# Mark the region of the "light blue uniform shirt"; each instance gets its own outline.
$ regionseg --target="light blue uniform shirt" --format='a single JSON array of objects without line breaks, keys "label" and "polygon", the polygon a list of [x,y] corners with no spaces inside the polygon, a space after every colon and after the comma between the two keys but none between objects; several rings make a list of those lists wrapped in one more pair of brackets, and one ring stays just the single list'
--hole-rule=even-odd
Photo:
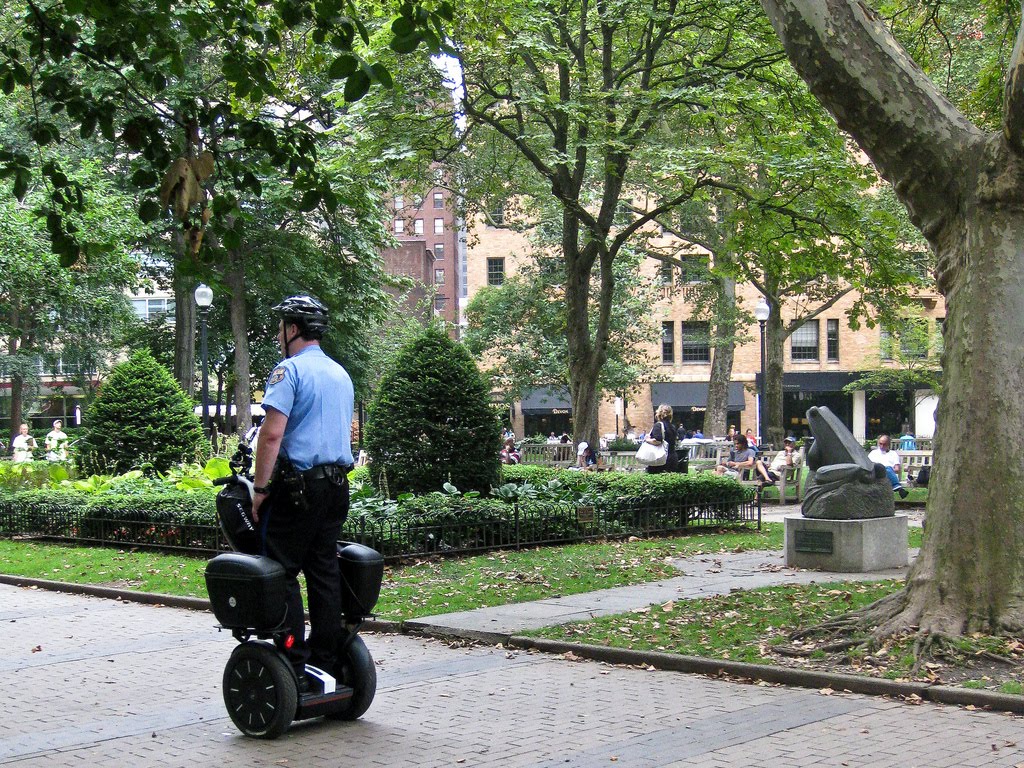
[{"label": "light blue uniform shirt", "polygon": [[350,434],[354,403],[353,385],[347,371],[323,352],[318,345],[312,345],[278,364],[268,378],[263,404],[279,411],[288,417],[282,443],[282,454],[289,458],[298,471],[325,464],[352,465],[353,461]]}]

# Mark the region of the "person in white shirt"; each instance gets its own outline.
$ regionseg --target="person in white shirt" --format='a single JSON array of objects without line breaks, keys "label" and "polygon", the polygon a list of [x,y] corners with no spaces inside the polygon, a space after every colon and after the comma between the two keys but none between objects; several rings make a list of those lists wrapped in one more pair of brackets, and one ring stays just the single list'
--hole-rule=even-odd
[{"label": "person in white shirt", "polygon": [[48,461],[67,461],[67,451],[68,435],[62,429],[62,421],[58,419],[53,422],[53,430],[47,434],[44,440],[44,445],[46,452],[46,457]]},{"label": "person in white shirt", "polygon": [[894,450],[890,450],[890,436],[883,434],[878,437],[876,448],[869,452],[868,459],[875,463],[883,465],[894,492],[898,492],[901,498],[907,498],[908,492],[903,486],[900,479],[901,469],[901,462],[899,454]]},{"label": "person in white shirt", "polygon": [[802,463],[802,457],[800,452],[795,450],[795,437],[787,436],[784,440],[784,450],[776,455],[769,466],[762,460],[758,460],[755,465],[758,473],[763,480],[763,484],[772,484],[778,481],[787,469],[792,468],[799,470]]},{"label": "person in white shirt", "polygon": [[20,463],[32,461],[33,457],[33,451],[38,448],[38,444],[35,438],[29,434],[29,428],[27,424],[23,422],[20,426],[18,435],[12,440],[13,458],[14,463]]}]

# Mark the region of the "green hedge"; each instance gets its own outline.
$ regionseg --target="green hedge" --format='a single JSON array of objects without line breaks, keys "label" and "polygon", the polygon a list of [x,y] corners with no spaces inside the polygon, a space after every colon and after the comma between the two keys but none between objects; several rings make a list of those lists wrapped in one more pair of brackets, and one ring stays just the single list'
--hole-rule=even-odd
[{"label": "green hedge", "polygon": [[90,500],[82,516],[79,538],[189,549],[217,549],[219,542],[214,494],[184,492],[173,490],[145,493],[136,495],[98,494]]},{"label": "green hedge", "polygon": [[[502,482],[516,484],[522,492],[515,505],[496,498],[435,492],[384,504],[355,505],[343,530],[343,537],[367,542],[387,555],[495,548],[521,542],[549,542],[654,530],[675,530],[699,518],[705,521],[728,519],[736,505],[749,500],[754,490],[713,474],[584,473],[527,465],[504,466]],[[131,493],[110,491],[87,493],[60,488],[16,492],[0,491],[0,535],[27,534],[116,543],[211,550],[219,546],[214,493],[133,488]]]},{"label": "green hedge", "polygon": [[741,485],[733,480],[709,472],[688,474],[672,473],[649,474],[644,472],[584,472],[531,465],[502,465],[502,480],[507,483],[541,485],[557,480],[571,488],[589,488],[592,493],[607,498],[629,497],[647,499],[658,497],[683,498],[694,503],[738,503],[753,497],[753,488]]},{"label": "green hedge", "polygon": [[22,491],[0,491],[0,535],[10,535],[24,533],[57,536],[77,536],[79,523],[90,495],[71,490],[42,488]]}]

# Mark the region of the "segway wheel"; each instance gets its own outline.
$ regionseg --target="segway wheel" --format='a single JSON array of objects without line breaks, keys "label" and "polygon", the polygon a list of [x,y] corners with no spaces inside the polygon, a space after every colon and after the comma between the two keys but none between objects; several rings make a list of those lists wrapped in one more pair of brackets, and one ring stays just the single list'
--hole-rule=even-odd
[{"label": "segway wheel", "polygon": [[375,665],[371,655],[361,637],[357,634],[349,642],[336,670],[339,682],[353,689],[353,696],[342,704],[342,708],[326,716],[330,719],[339,720],[355,720],[362,716],[369,708],[374,698],[377,685],[377,677]]},{"label": "segway wheel", "polygon": [[224,671],[223,690],[225,705],[232,721],[243,734],[255,738],[276,739],[289,727],[296,713],[298,692],[294,676],[287,663],[274,648],[264,643],[248,642],[237,646],[232,654]]}]

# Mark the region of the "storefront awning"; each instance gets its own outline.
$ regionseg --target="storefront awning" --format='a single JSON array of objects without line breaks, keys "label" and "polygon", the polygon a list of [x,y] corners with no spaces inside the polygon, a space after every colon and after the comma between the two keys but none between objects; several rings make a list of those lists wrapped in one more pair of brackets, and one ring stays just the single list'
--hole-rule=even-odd
[{"label": "storefront awning", "polygon": [[[708,383],[698,382],[659,382],[651,384],[651,393],[652,403],[655,408],[662,403],[670,405],[674,412],[684,412],[703,411],[706,407],[708,388]],[[732,411],[740,411],[745,409],[744,386],[741,382],[729,382],[727,410]]]},{"label": "storefront awning", "polygon": [[791,392],[834,392],[841,391],[845,386],[859,378],[858,373],[833,371],[818,371],[816,372],[784,372],[783,377],[783,390]]},{"label": "storefront awning", "polygon": [[521,403],[521,409],[524,416],[537,416],[555,413],[572,413],[568,389],[563,387],[542,387],[526,391]]}]

